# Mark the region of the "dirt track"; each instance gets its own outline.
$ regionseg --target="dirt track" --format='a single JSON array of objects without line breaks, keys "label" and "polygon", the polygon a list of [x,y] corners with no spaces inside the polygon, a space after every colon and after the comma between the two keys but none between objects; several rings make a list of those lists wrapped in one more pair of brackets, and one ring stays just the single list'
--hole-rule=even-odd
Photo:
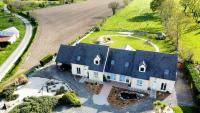
[{"label": "dirt track", "polygon": [[32,13],[35,15],[39,22],[38,36],[37,36],[29,50],[23,65],[22,64],[21,69],[28,69],[38,64],[38,63],[41,58],[49,53],[53,53],[57,52],[60,45],[61,44],[65,44],[88,31],[90,28],[99,22],[103,20],[104,17],[109,16],[113,13],[111,11],[108,7],[108,4],[112,1],[118,1],[122,4],[121,0],[86,0],[88,1],[74,4],[59,6],[42,9],[36,10]]}]

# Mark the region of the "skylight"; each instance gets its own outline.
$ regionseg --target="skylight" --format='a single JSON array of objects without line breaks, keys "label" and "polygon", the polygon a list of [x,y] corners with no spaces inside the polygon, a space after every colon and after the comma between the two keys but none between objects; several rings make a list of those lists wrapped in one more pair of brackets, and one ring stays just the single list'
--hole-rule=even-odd
[{"label": "skylight", "polygon": [[114,65],[115,63],[115,61],[113,60],[111,60],[111,65]]},{"label": "skylight", "polygon": [[129,67],[129,62],[126,62],[125,65],[126,68]]},{"label": "skylight", "polygon": [[77,56],[77,61],[80,61],[81,57],[79,56]]}]

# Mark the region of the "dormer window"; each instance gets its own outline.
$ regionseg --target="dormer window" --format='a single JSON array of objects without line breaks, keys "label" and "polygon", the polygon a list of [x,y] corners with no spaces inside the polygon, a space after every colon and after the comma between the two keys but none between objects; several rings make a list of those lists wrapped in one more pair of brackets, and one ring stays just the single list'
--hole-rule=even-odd
[{"label": "dormer window", "polygon": [[147,68],[145,61],[142,61],[140,64],[139,68],[139,72],[146,72],[146,68]]},{"label": "dormer window", "polygon": [[94,59],[94,64],[96,65],[100,65],[100,61],[101,59],[99,55],[97,55]]},{"label": "dormer window", "polygon": [[80,61],[81,57],[82,56],[77,56],[77,61]]},{"label": "dormer window", "polygon": [[111,65],[114,65],[115,63],[115,61],[113,60],[111,60]]},{"label": "dormer window", "polygon": [[125,65],[126,68],[130,67],[129,66],[129,62],[126,62]]}]

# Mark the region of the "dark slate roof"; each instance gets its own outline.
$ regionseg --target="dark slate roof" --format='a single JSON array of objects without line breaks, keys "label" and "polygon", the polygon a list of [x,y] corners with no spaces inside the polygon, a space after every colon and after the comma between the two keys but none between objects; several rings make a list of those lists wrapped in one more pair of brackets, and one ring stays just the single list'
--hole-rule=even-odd
[{"label": "dark slate roof", "polygon": [[72,55],[75,48],[74,46],[61,45],[58,52],[56,60],[56,62],[59,62],[67,64],[71,64],[71,59],[74,57]]},{"label": "dark slate roof", "polygon": [[[136,51],[134,62],[134,67],[132,71],[132,75],[133,75],[137,78],[145,79],[149,79],[150,76],[165,79],[172,80],[176,80],[176,72],[177,56],[175,55],[160,53],[156,52],[152,52],[137,50],[139,51]],[[147,66],[146,71],[145,73],[141,72],[139,72],[139,65],[142,61],[146,61],[145,62]],[[167,69],[169,73],[164,74],[166,71]]]},{"label": "dark slate roof", "polygon": [[[76,49],[74,49],[72,61],[70,62],[77,64],[85,65],[89,66],[90,71],[91,70],[98,71],[102,71],[103,73],[104,69],[105,63],[109,48],[106,46],[96,45],[80,43],[80,44],[75,45]],[[99,55],[101,59],[100,61],[100,65],[98,65],[94,64],[94,58],[98,55]],[[80,59],[78,62],[77,57],[80,57]]]},{"label": "dark slate roof", "polygon": [[[81,43],[74,46],[69,46],[61,45],[58,54],[56,61],[57,62],[68,64],[74,63],[77,64],[85,65],[89,66],[90,71],[91,70],[98,71],[102,71],[123,75],[131,76],[137,78],[149,80],[150,76],[165,79],[172,80],[176,80],[176,70],[177,56],[175,55],[161,53],[155,52],[143,51],[139,50],[135,51],[130,51],[118,49],[110,49],[106,46],[97,45],[85,44]],[[144,61],[147,67],[146,72],[139,72],[139,67],[142,62]],[[101,60],[100,65],[95,65],[94,63],[94,59],[98,54],[101,58]],[[109,51],[108,58],[107,56],[108,50]],[[106,56],[107,58],[107,63],[106,60]],[[106,62],[106,66],[105,66],[105,62]],[[105,71],[104,69],[104,65],[105,67]],[[124,66],[127,65],[129,66]]]},{"label": "dark slate roof", "polygon": [[[56,62],[60,62],[66,64],[71,64],[71,63],[83,65],[89,66],[90,71],[91,70],[98,71],[104,71],[105,61],[108,53],[108,49],[110,49],[106,46],[93,45],[81,43],[74,46],[67,46],[61,45],[61,46],[58,53],[56,60]],[[101,59],[100,61],[100,65],[98,65],[94,64],[94,58],[98,55],[99,55]]]},{"label": "dark slate roof", "polygon": [[118,49],[110,49],[106,65],[105,72],[113,73],[122,75],[126,75],[131,76],[132,72],[133,65],[134,61],[135,52],[131,51],[124,50]]}]

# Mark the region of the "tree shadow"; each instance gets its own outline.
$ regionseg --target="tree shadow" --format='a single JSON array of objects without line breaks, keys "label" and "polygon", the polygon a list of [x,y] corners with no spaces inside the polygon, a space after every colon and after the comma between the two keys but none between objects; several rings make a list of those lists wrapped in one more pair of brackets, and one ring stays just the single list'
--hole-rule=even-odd
[{"label": "tree shadow", "polygon": [[159,16],[154,13],[145,13],[142,15],[133,17],[127,20],[130,22],[139,22],[152,21],[159,21],[160,20]]}]

